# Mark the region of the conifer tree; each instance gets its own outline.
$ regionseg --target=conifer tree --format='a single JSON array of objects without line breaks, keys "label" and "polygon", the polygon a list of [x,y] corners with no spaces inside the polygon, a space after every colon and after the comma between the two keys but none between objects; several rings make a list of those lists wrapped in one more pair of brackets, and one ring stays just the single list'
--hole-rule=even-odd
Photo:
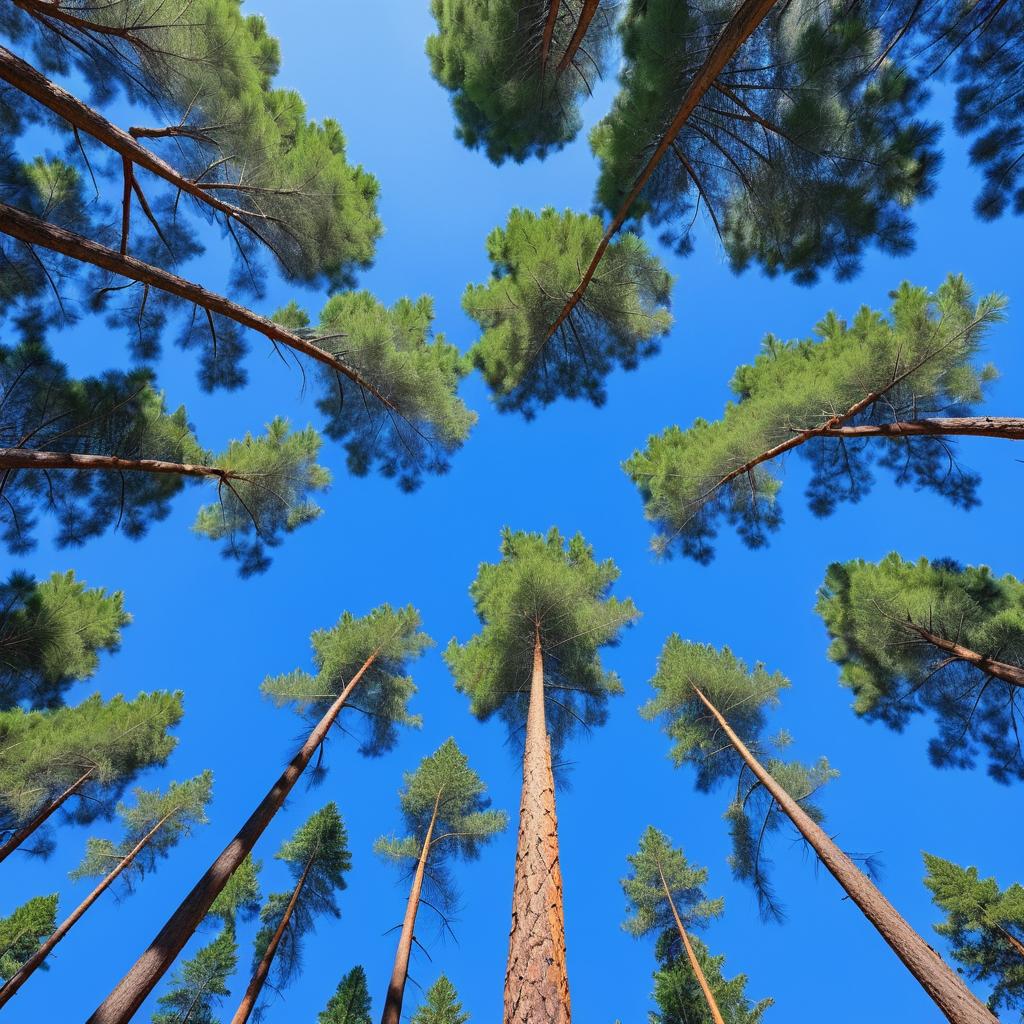
[{"label": "conifer tree", "polygon": [[372,1024],[370,995],[367,985],[365,971],[361,965],[355,965],[341,980],[335,993],[328,1002],[324,1010],[318,1015],[317,1024]]},{"label": "conifer tree", "polygon": [[934,926],[936,931],[951,943],[953,956],[973,981],[994,983],[988,1004],[994,1013],[1002,1007],[1011,1012],[1024,1009],[1024,887],[1015,883],[1001,891],[994,877],[980,879],[977,867],[966,868],[931,854],[923,853],[927,874],[924,882],[932,894],[933,902],[947,914],[946,920]]},{"label": "conifer tree", "polygon": [[171,783],[166,793],[135,789],[135,806],[120,804],[117,810],[124,823],[124,836],[118,844],[106,839],[89,838],[84,861],[69,876],[74,880],[100,877],[100,882],[78,906],[0,988],[0,1008],[7,1003],[100,896],[119,879],[129,892],[144,875],[153,871],[159,858],[166,857],[182,837],[189,835],[194,826],[206,823],[205,808],[211,797],[212,775],[209,771],[183,783]]},{"label": "conifer tree", "polygon": [[411,1024],[466,1024],[471,1018],[468,1013],[463,1012],[462,1005],[458,1000],[456,990],[446,975],[442,973],[426,992],[424,1000],[411,1019]]},{"label": "conifer tree", "polygon": [[767,712],[778,703],[778,692],[790,684],[779,673],[769,674],[760,663],[751,670],[726,647],[719,651],[710,646],[685,642],[675,634],[666,641],[652,685],[658,693],[641,711],[646,719],[663,718],[665,731],[673,741],[670,756],[676,766],[693,764],[698,789],[705,792],[727,781],[736,793],[726,815],[733,835],[733,873],[755,885],[765,913],[779,916],[765,874],[763,839],[788,820],[952,1024],[991,1024],[990,1014],[956,975],[898,913],[879,890],[822,828],[822,814],[811,801],[817,789],[836,774],[824,758],[813,767],[773,757],[773,749],[789,745],[790,737],[783,732],[773,739],[766,737]]},{"label": "conifer tree", "polygon": [[723,899],[709,900],[701,888],[707,879],[707,869],[691,867],[681,849],[672,847],[668,836],[649,825],[640,840],[638,852],[627,858],[632,867],[632,874],[621,882],[631,914],[622,926],[631,934],[639,937],[655,931],[669,934],[675,929],[714,1024],[726,1024],[695,951],[688,931],[705,924],[722,913],[724,905]]},{"label": "conifer tree", "polygon": [[325,914],[340,917],[335,895],[346,887],[345,873],[352,867],[346,829],[335,804],[330,802],[310,817],[282,847],[274,857],[286,863],[295,883],[291,891],[270,894],[260,913],[261,927],[255,939],[252,978],[232,1019],[232,1024],[246,1024],[256,1007],[264,987],[270,977],[272,987],[279,991],[291,982],[300,971],[302,938],[314,927],[315,916]]},{"label": "conifer tree", "polygon": [[483,374],[500,411],[518,410],[529,417],[559,397],[584,397],[599,405],[605,398],[605,379],[617,365],[633,370],[641,359],[657,351],[657,339],[668,332],[672,321],[667,309],[673,278],[636,235],[625,234],[611,246],[603,272],[588,291],[586,300],[550,332],[548,328],[578,282],[580,264],[597,244],[603,230],[599,217],[546,208],[538,215],[523,209],[512,209],[506,227],[493,230],[486,241],[493,272],[485,284],[468,286],[462,297],[463,308],[484,331],[469,355]]},{"label": "conifer tree", "polygon": [[813,513],[827,516],[840,501],[858,501],[871,488],[873,463],[892,470],[898,482],[933,490],[963,508],[977,504],[977,476],[957,466],[950,439],[963,435],[1024,439],[1024,420],[973,414],[995,372],[976,360],[987,330],[1001,319],[1005,299],[991,294],[976,303],[964,278],[951,275],[935,293],[904,283],[894,294],[890,317],[863,307],[850,324],[830,312],[817,327],[818,341],[783,342],[769,334],[755,363],[737,369],[730,386],[736,398],[717,422],[698,419],[688,431],[671,426],[623,465],[644,499],[646,516],[656,525],[655,549],[666,554],[676,550],[705,564],[711,559],[719,522],[728,521],[750,547],[761,547],[782,519],[777,496],[782,483],[767,465],[794,448],[811,463],[812,478],[806,494]]},{"label": "conifer tree", "polygon": [[223,928],[214,940],[198,950],[195,956],[185,961],[172,977],[169,990],[157,1000],[159,1009],[151,1016],[152,1024],[218,1024],[214,1012],[230,993],[229,982],[237,967],[238,959],[237,945],[233,929]]},{"label": "conifer tree", "polygon": [[931,714],[936,720],[939,734],[929,743],[929,757],[936,766],[971,768],[984,750],[990,776],[1001,782],[1024,779],[1024,757],[1019,740],[1024,692],[1024,583],[1012,576],[997,577],[985,566],[964,568],[948,560],[908,562],[893,552],[876,564],[858,560],[830,565],[816,605],[830,635],[829,657],[841,667],[840,681],[854,692],[854,712],[870,721],[879,721],[900,732],[916,714]]},{"label": "conifer tree", "polygon": [[509,953],[505,987],[505,1024],[531,1024],[539,1020],[568,1024],[570,1009],[565,953],[564,919],[552,759],[578,725],[586,729],[605,722],[608,698],[623,691],[618,677],[600,664],[599,648],[615,643],[622,629],[639,616],[632,602],[608,596],[619,571],[612,561],[596,562],[591,548],[579,534],[566,543],[556,528],[545,536],[503,530],[500,563],[482,563],[470,591],[482,629],[463,646],[453,640],[444,654],[459,690],[469,697],[472,714],[484,721],[497,713],[517,741],[525,725],[522,786]]},{"label": "conifer tree", "polygon": [[7,918],[0,918],[0,983],[0,995],[6,986],[6,982],[18,972],[26,961],[33,955],[45,938],[55,928],[58,894],[42,897],[34,897],[15,909]]},{"label": "conifer tree", "polygon": [[382,1017],[382,1024],[399,1024],[410,959],[415,935],[415,927],[425,879],[436,897],[431,905],[443,916],[455,898],[450,877],[450,862],[456,857],[475,860],[483,845],[507,826],[507,815],[502,811],[490,810],[485,786],[455,742],[451,737],[431,755],[423,759],[416,771],[404,774],[404,785],[398,796],[407,835],[381,837],[375,845],[375,852],[388,860],[412,871],[411,886]]},{"label": "conifer tree", "polygon": [[312,636],[317,675],[300,670],[265,680],[262,690],[280,704],[290,703],[313,723],[308,738],[237,833],[202,876],[122,980],[90,1017],[89,1024],[126,1024],[170,966],[230,878],[250,852],[316,753],[321,752],[330,730],[346,708],[359,712],[367,728],[359,751],[368,757],[391,748],[396,741],[398,725],[418,726],[420,719],[408,713],[407,704],[416,688],[405,673],[409,660],[419,656],[431,641],[420,629],[420,615],[410,606],[396,610],[385,604],[360,619],[346,612],[333,629],[316,631]]},{"label": "conifer tree", "polygon": [[105,702],[97,693],[76,706],[41,712],[27,712],[17,708],[0,715],[0,861],[32,839],[35,847],[25,851],[46,854],[51,847],[38,831],[59,809],[80,825],[111,816],[116,800],[143,769],[164,764],[178,741],[168,733],[182,718],[182,694],[159,691],[140,695],[129,701],[119,695]]}]

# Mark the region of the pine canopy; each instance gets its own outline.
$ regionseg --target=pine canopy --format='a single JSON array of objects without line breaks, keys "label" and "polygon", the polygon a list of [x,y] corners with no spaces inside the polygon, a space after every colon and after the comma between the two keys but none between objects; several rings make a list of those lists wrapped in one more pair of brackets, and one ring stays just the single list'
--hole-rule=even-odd
[{"label": "pine canopy", "polygon": [[929,744],[929,755],[935,765],[970,768],[984,751],[990,776],[1001,782],[1024,779],[1024,757],[1020,745],[1022,687],[960,657],[938,644],[954,644],[1015,669],[1024,681],[1024,583],[1012,576],[996,577],[987,566],[963,567],[946,560],[910,562],[893,552],[877,563],[855,560],[830,565],[816,605],[832,640],[827,655],[841,667],[840,681],[855,693],[854,711],[871,722],[877,720],[900,732],[918,714],[934,715],[939,733]]},{"label": "pine canopy", "polygon": [[[19,970],[56,928],[56,919],[58,895],[54,894],[47,896],[32,898],[18,907],[8,916],[0,919],[0,982],[7,980]],[[46,970],[49,966],[44,962],[41,967]]]},{"label": "pine canopy", "polygon": [[317,1024],[372,1024],[371,1007],[371,1000],[367,985],[365,971],[361,965],[355,965],[341,980],[337,990],[317,1019]]},{"label": "pine canopy", "polygon": [[898,483],[933,490],[963,508],[977,504],[977,476],[955,465],[949,441],[939,435],[889,438],[819,436],[822,427],[893,423],[938,416],[964,416],[981,401],[994,370],[975,361],[988,329],[1001,319],[1005,299],[992,294],[976,302],[964,278],[951,275],[935,293],[903,283],[894,294],[889,318],[864,306],[849,324],[831,312],[816,326],[817,340],[784,342],[769,334],[755,363],[738,368],[729,386],[736,397],[718,421],[697,420],[687,431],[674,426],[648,440],[646,449],[636,452],[623,467],[643,496],[646,517],[656,525],[655,549],[664,555],[676,550],[705,564],[713,558],[713,542],[722,520],[735,527],[748,546],[761,548],[783,519],[778,499],[782,481],[767,468],[774,448],[786,442],[812,465],[807,497],[814,514],[828,516],[840,501],[858,501],[871,488],[873,464],[892,470]]},{"label": "pine canopy", "polygon": [[171,978],[167,992],[156,1000],[159,1008],[152,1016],[152,1024],[181,1024],[186,1020],[191,1024],[220,1024],[215,1012],[223,1000],[230,992],[229,982],[237,967],[238,953],[233,928],[224,928],[213,941],[200,948],[192,958],[185,960]]},{"label": "pine canopy", "polygon": [[611,560],[595,561],[592,548],[579,533],[566,542],[554,527],[547,535],[503,529],[500,563],[482,563],[469,592],[483,627],[477,635],[461,646],[453,638],[444,655],[457,689],[469,698],[471,714],[484,721],[497,712],[515,735],[525,721],[537,630],[545,656],[544,683],[552,750],[556,750],[578,724],[588,728],[605,722],[608,698],[623,692],[619,676],[601,666],[599,648],[616,643],[622,629],[640,616],[631,600],[608,596],[620,572]]},{"label": "pine canopy", "polygon": [[487,283],[467,286],[462,298],[463,309],[484,331],[470,353],[474,365],[483,373],[499,411],[519,411],[528,417],[560,397],[585,398],[600,406],[605,399],[607,377],[616,366],[635,370],[641,359],[657,352],[659,338],[668,332],[672,322],[667,310],[673,279],[641,239],[630,233],[622,234],[609,246],[598,273],[581,301],[551,337],[547,333],[575,289],[605,230],[597,216],[545,208],[539,215],[519,208],[511,210],[506,226],[493,229],[486,242],[492,271]]},{"label": "pine canopy", "polygon": [[224,927],[233,930],[236,926],[238,919],[249,920],[259,912],[261,897],[259,879],[262,863],[248,855],[230,877],[214,901],[208,913],[208,917],[220,920]]},{"label": "pine canopy", "polygon": [[411,1024],[467,1024],[471,1016],[464,1012],[455,988],[443,972],[427,990],[423,1001],[411,1019]]}]

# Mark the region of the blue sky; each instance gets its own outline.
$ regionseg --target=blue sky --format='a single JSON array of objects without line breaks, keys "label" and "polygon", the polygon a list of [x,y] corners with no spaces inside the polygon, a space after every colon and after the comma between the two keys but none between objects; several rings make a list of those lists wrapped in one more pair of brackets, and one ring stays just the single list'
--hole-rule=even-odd
[{"label": "blue sky", "polygon": [[[91,585],[123,590],[134,619],[118,652],[70,696],[183,688],[186,714],[171,763],[141,780],[147,787],[214,770],[213,819],[121,904],[106,894],[5,1012],[11,1024],[82,1020],[113,986],[276,777],[302,735],[300,719],[261,700],[257,688],[264,676],[310,665],[309,632],[384,602],[416,604],[438,646],[413,667],[424,726],[379,761],[361,760],[351,743],[331,741],[328,778],[318,790],[299,787],[259,844],[265,892],[286,887],[288,875],[271,855],[313,810],[335,799],[349,827],[354,863],[339,920],[323,920],[306,945],[303,975],[269,1010],[267,1022],[312,1022],[351,965],[363,963],[380,1012],[405,901],[405,884],[371,853],[374,838],[400,826],[396,796],[404,772],[454,734],[501,808],[518,809],[519,773],[499,723],[478,724],[454,689],[439,652],[453,635],[466,640],[477,627],[466,590],[480,561],[496,558],[500,527],[579,532],[623,570],[616,593],[633,597],[644,617],[606,657],[626,685],[604,729],[570,742],[571,786],[558,795],[570,979],[575,1018],[587,1024],[643,1024],[650,1006],[653,946],[622,933],[624,861],[647,823],[659,826],[710,872],[709,893],[726,897],[726,915],[702,936],[733,972],[749,975],[749,996],[777,999],[765,1021],[941,1021],[940,1013],[828,875],[784,832],[772,845],[775,885],[789,915],[784,926],[761,925],[752,893],[730,878],[724,793],[697,795],[690,772],[670,768],[665,736],[636,715],[667,634],[722,645],[785,673],[794,683],[774,721],[795,734],[795,755],[809,760],[825,753],[842,774],[823,795],[829,830],[846,849],[880,856],[883,890],[908,920],[940,949],[920,857],[922,849],[977,867],[1003,884],[1022,878],[1019,793],[976,772],[936,771],[926,759],[929,722],[917,722],[901,736],[856,720],[825,652],[828,640],[812,608],[826,565],[837,558],[938,555],[1021,574],[1021,457],[1010,442],[966,440],[959,447],[963,464],[982,473],[981,507],[967,514],[930,495],[893,487],[883,474],[867,500],[817,521],[802,506],[805,469],[796,459],[785,467],[785,526],[766,551],[750,552],[725,531],[711,566],[653,559],[638,496],[619,466],[654,431],[720,413],[735,365],[753,359],[764,332],[804,337],[827,309],[849,316],[863,303],[882,308],[901,279],[934,287],[950,272],[963,272],[978,290],[1010,296],[1009,321],[991,333],[988,355],[1002,371],[987,408],[995,414],[1017,414],[1024,370],[1018,221],[978,222],[970,210],[979,182],[958,139],[948,132],[938,194],[916,210],[917,251],[899,261],[870,253],[855,281],[804,288],[751,273],[734,277],[707,233],[688,260],[660,253],[678,279],[672,303],[676,324],[659,355],[634,372],[613,374],[604,408],[561,401],[530,423],[493,412],[479,376],[462,389],[481,421],[448,474],[405,496],[386,480],[349,478],[337,446],[323,453],[336,478],[321,519],[287,540],[266,575],[245,582],[189,526],[202,495],[190,489],[141,543],[113,533],[80,550],[57,551],[44,536],[34,554],[0,563],[37,574],[72,568]],[[436,328],[465,350],[476,338],[458,303],[464,285],[487,277],[484,239],[513,206],[588,209],[597,172],[584,138],[545,161],[496,168],[455,141],[447,96],[430,78],[422,44],[431,27],[426,0],[378,0],[373,5],[267,2],[245,6],[266,15],[283,48],[279,84],[300,90],[314,116],[341,120],[354,158],[380,177],[385,228],[375,267],[360,280],[384,301],[427,293],[436,298]],[[450,975],[475,1022],[500,1019],[515,840],[514,827],[459,873],[462,910],[447,940],[424,911],[412,971],[406,1014],[442,969]],[[282,413],[299,425],[318,420],[311,398],[260,338],[251,339],[250,387],[238,394],[201,395],[190,358],[168,346],[159,375],[172,403],[185,402],[205,444],[214,448]],[[116,835],[115,825],[63,829],[50,861],[5,863],[0,915],[30,895],[59,890],[64,914],[88,891],[65,877],[82,855],[87,834]],[[100,326],[87,324],[52,340],[56,351],[78,369],[125,364],[124,343]],[[189,271],[212,287],[226,287],[225,251],[217,244]],[[242,966],[222,1015],[228,1019],[246,984],[252,925],[241,928]],[[314,310],[325,298],[277,284],[261,308],[268,312],[293,295]],[[584,110],[588,127],[606,109],[614,87],[607,81]],[[948,91],[937,90],[935,110],[948,109]]]}]

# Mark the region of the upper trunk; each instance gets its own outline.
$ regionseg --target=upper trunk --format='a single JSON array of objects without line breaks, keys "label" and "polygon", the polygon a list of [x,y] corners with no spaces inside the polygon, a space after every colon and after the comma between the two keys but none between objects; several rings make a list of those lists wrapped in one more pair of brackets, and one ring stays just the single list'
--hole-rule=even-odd
[{"label": "upper trunk", "polygon": [[545,75],[552,41],[560,7],[560,0],[549,0],[548,11],[542,35],[539,60],[539,66],[541,78]]},{"label": "upper trunk", "polygon": [[600,0],[584,0],[576,26],[565,51],[557,67],[557,72],[560,76],[572,63],[582,44],[591,23],[600,5]]},{"label": "upper trunk", "polygon": [[94,772],[95,768],[89,768],[80,778],[56,798],[46,805],[24,826],[15,831],[11,837],[0,846],[0,862],[13,852],[60,808],[69,798],[77,793]]},{"label": "upper trunk", "polygon": [[1024,668],[990,658],[934,633],[915,623],[908,621],[905,626],[931,645],[957,659],[965,662],[985,673],[1016,687],[1024,687]]},{"label": "upper trunk", "polygon": [[238,476],[226,470],[196,464],[178,463],[160,460],[123,458],[119,456],[46,451],[18,448],[0,448],[0,469],[59,470],[76,470],[133,472],[202,477],[213,477],[225,482]]}]

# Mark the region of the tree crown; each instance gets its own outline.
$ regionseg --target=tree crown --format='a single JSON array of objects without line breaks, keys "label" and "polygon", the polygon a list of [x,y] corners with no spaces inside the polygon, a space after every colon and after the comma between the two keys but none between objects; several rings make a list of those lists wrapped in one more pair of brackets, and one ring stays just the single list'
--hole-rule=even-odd
[{"label": "tree crown", "polygon": [[[18,971],[55,929],[58,895],[56,893],[46,896],[34,897],[18,907],[7,918],[0,918],[0,979],[5,981]],[[44,962],[41,967],[46,970],[48,965]]]},{"label": "tree crown", "polygon": [[467,1024],[471,1016],[464,1012],[455,988],[446,975],[442,973],[426,992],[423,1002],[412,1017],[412,1024]]},{"label": "tree crown", "polygon": [[200,948],[195,956],[183,962],[171,977],[167,993],[157,998],[158,1009],[151,1017],[153,1024],[178,1024],[187,1017],[189,1024],[217,1024],[215,1013],[217,1007],[230,992],[229,982],[237,967],[238,955],[233,929],[225,927],[212,942]]},{"label": "tree crown", "polygon": [[341,980],[337,990],[328,1003],[326,1007],[318,1016],[318,1024],[372,1024],[370,996],[367,985],[365,971],[361,965],[355,965]]}]

